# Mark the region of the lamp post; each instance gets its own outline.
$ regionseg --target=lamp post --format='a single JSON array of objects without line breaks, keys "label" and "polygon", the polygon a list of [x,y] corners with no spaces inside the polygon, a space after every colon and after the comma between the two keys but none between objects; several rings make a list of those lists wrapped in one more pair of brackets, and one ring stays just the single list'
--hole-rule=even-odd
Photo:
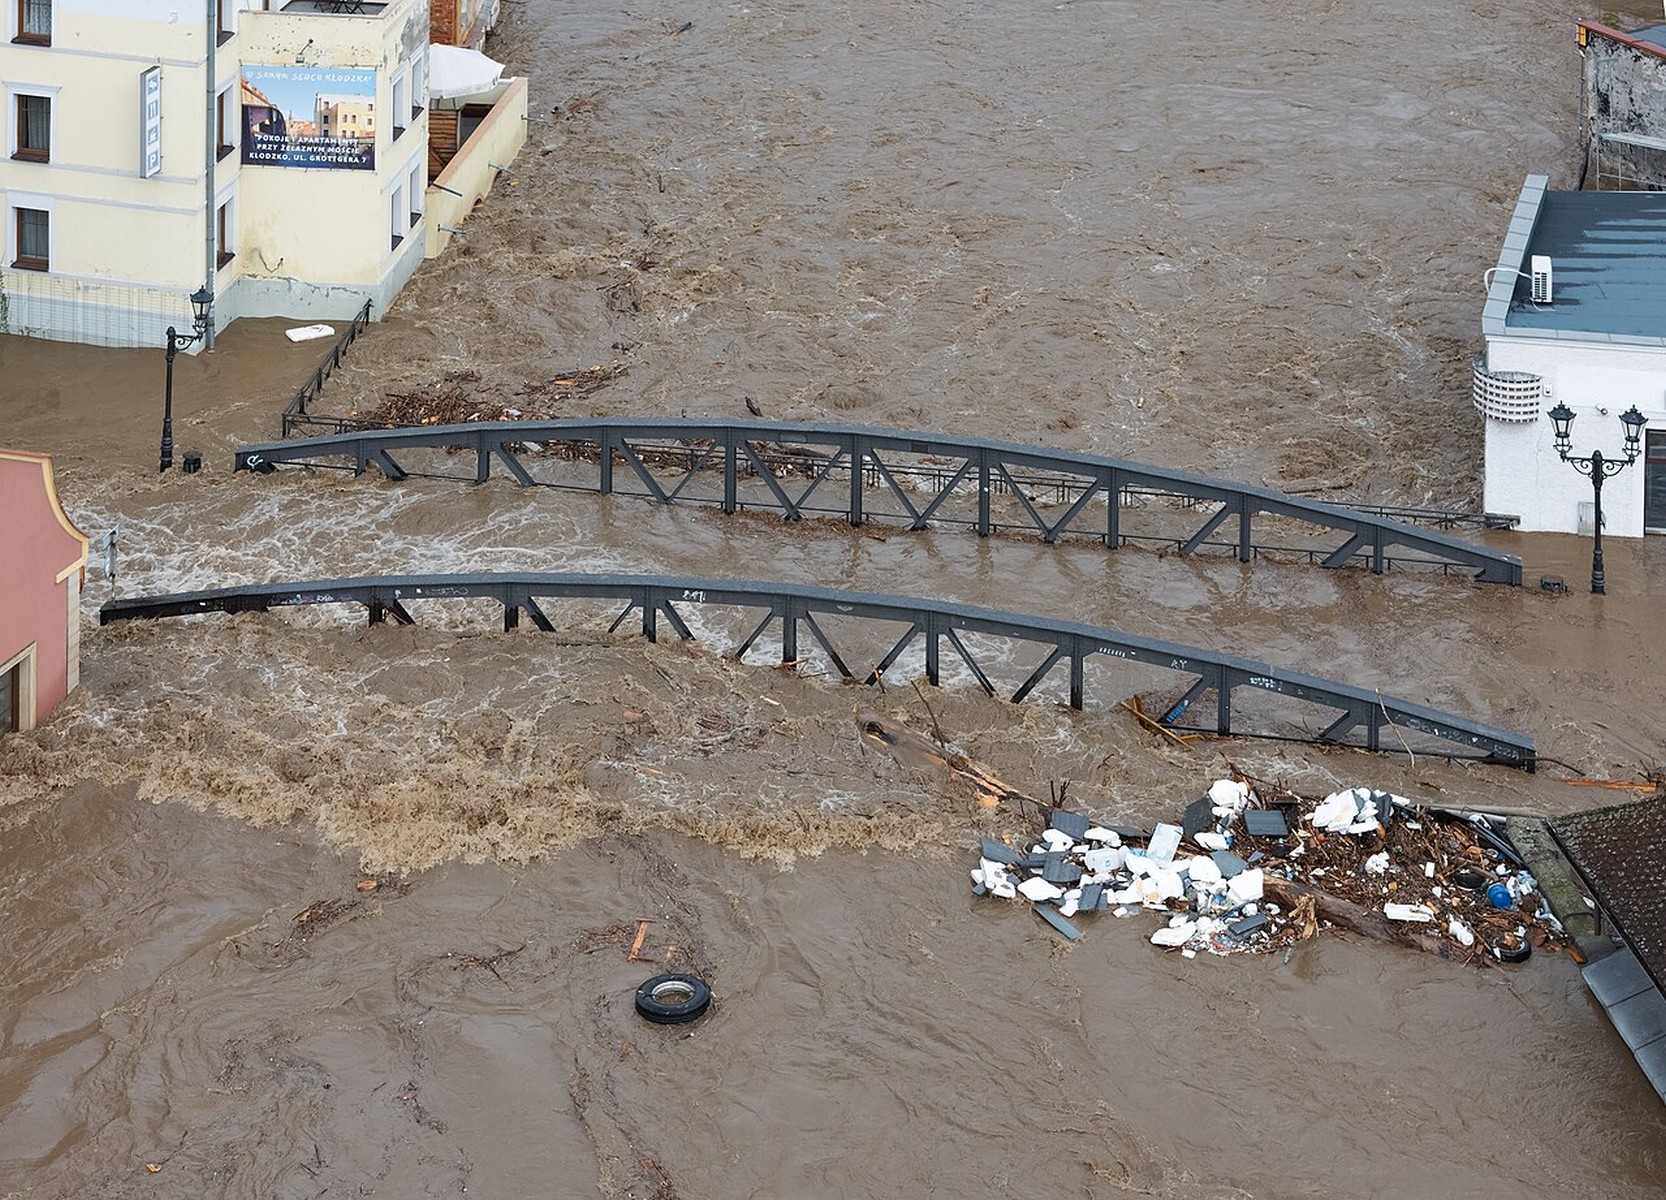
[{"label": "lamp post", "polygon": [[1555,447],[1561,459],[1592,480],[1594,491],[1594,543],[1591,580],[1591,592],[1598,595],[1605,594],[1605,581],[1602,542],[1603,519],[1601,502],[1602,486],[1605,479],[1617,474],[1635,461],[1640,451],[1640,435],[1646,420],[1634,405],[1618,418],[1626,430],[1624,445],[1625,459],[1606,459],[1599,449],[1586,456],[1571,456],[1570,427],[1576,414],[1560,402],[1547,414],[1554,425]]},{"label": "lamp post", "polygon": [[201,339],[207,330],[213,295],[206,285],[189,296],[194,316],[194,333],[180,335],[171,324],[166,331],[166,376],[164,417],[161,436],[159,473],[164,472],[173,465],[172,415],[173,365],[177,352]]}]

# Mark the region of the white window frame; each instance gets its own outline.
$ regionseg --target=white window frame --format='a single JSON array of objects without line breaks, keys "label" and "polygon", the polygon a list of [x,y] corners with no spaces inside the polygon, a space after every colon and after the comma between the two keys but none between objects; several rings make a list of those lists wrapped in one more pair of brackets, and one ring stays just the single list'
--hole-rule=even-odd
[{"label": "white window frame", "polygon": [[[28,732],[36,727],[37,689],[37,656],[38,642],[32,642],[14,657],[0,664],[0,673],[6,673],[15,669],[19,672],[17,682],[18,732]],[[0,727],[0,733],[6,732],[8,727]]]},{"label": "white window frame", "polygon": [[388,194],[388,214],[390,218],[390,254],[397,252],[404,239],[410,233],[409,212],[404,208],[403,189],[403,182],[396,177],[396,181]]},{"label": "white window frame", "polygon": [[[231,269],[235,263],[228,261],[222,266],[219,262],[219,254],[228,253],[234,258],[240,253],[238,233],[238,208],[235,184],[223,188],[215,200],[216,272]],[[226,234],[224,245],[220,244],[219,229],[219,213],[223,208],[226,214],[225,224]]]},{"label": "white window frame", "polygon": [[424,160],[420,157],[411,164],[406,175],[407,201],[411,217],[411,225],[414,229],[420,222],[424,214],[425,187],[422,175]]},{"label": "white window frame", "polygon": [[412,123],[409,117],[408,76],[407,71],[400,71],[393,75],[391,83],[391,107],[393,112],[392,139],[396,141]]},{"label": "white window frame", "polygon": [[[48,216],[47,245],[47,274],[54,270],[55,260],[54,247],[58,233],[54,199],[51,195],[11,191],[6,194],[5,228],[0,235],[0,244],[4,244],[4,252],[0,262],[6,269],[14,269],[13,265],[19,257],[17,209],[45,211]],[[21,268],[31,270],[36,268]]]},{"label": "white window frame", "polygon": [[50,105],[48,139],[48,164],[58,161],[59,86],[16,83],[7,83],[6,118],[8,124],[6,154],[9,160],[18,154],[19,97],[28,96],[48,99]]},{"label": "white window frame", "polygon": [[[218,124],[221,112],[225,114],[224,131],[217,130],[216,161],[223,162],[229,159],[235,160],[241,141],[242,110],[240,106],[239,80],[234,77],[216,92],[216,120]],[[220,131],[228,135],[229,141],[222,143],[217,140]],[[218,152],[222,145],[230,147],[229,152],[222,157]]]},{"label": "white window frame", "polygon": [[426,53],[420,51],[413,54],[409,67],[410,89],[411,121],[416,121],[428,106],[426,63]]}]

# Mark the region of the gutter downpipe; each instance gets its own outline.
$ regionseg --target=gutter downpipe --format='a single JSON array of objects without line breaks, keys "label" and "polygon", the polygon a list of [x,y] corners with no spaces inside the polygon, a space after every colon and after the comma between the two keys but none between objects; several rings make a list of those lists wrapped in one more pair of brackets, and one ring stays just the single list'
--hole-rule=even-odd
[{"label": "gutter downpipe", "polygon": [[[217,272],[215,236],[215,205],[217,133],[215,127],[217,90],[216,86],[218,30],[217,11],[219,0],[206,0],[206,10],[205,165],[205,285],[212,293]],[[203,338],[203,350],[212,349],[215,338],[215,314],[211,309]]]}]

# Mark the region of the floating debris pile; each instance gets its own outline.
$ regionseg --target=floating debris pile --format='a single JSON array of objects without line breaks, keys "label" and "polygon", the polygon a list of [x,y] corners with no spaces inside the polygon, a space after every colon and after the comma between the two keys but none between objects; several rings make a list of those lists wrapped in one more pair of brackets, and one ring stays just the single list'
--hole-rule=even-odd
[{"label": "floating debris pile", "polygon": [[1220,779],[1184,810],[1178,823],[1160,823],[1153,830],[1093,821],[1082,814],[1051,808],[1047,827],[1023,849],[986,836],[972,878],[974,894],[1029,902],[1038,916],[1072,942],[1082,935],[1073,918],[1107,911],[1122,918],[1153,911],[1168,917],[1149,940],[1187,955],[1277,950],[1326,928],[1337,928],[1468,962],[1521,962],[1538,946],[1555,946],[1562,932],[1508,836],[1503,818],[1420,807],[1409,800],[1363,786],[1339,791],[1316,802],[1277,788],[1256,788],[1243,779]]},{"label": "floating debris pile", "polygon": [[376,407],[365,413],[351,412],[348,419],[366,427],[438,425],[483,421],[545,421],[572,414],[560,411],[560,405],[591,395],[623,377],[629,369],[626,363],[618,362],[574,368],[547,380],[526,382],[515,395],[516,404],[506,400],[473,369],[450,370],[429,384],[404,392],[387,392]]}]

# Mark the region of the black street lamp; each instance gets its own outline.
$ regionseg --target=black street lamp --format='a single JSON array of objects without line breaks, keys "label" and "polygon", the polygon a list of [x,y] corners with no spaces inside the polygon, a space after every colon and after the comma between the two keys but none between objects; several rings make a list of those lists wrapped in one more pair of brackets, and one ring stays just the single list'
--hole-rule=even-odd
[{"label": "black street lamp", "polygon": [[1624,445],[1626,457],[1622,460],[1605,458],[1599,449],[1586,456],[1571,456],[1570,427],[1576,414],[1559,402],[1547,415],[1553,423],[1556,449],[1561,459],[1592,479],[1594,491],[1594,543],[1591,580],[1591,594],[1605,594],[1605,582],[1602,543],[1603,516],[1601,502],[1602,486],[1605,479],[1617,474],[1635,461],[1639,454],[1641,431],[1647,420],[1634,405],[1619,418],[1626,431]]},{"label": "black street lamp", "polygon": [[173,366],[177,352],[201,339],[207,330],[213,295],[206,285],[189,296],[194,316],[195,333],[179,334],[171,324],[166,331],[166,378],[164,418],[161,436],[159,473],[169,469],[173,462],[172,416]]}]

